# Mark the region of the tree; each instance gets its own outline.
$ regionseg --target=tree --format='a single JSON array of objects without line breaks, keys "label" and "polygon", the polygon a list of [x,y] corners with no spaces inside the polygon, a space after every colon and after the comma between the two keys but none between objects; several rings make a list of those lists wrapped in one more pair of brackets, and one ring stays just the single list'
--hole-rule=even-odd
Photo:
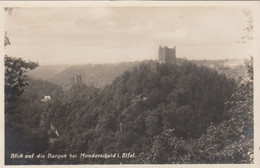
[{"label": "tree", "polygon": [[[202,154],[194,156],[195,157],[200,158],[204,157],[204,162],[217,163],[253,163],[253,148],[254,144],[253,139],[253,93],[253,83],[252,79],[247,81],[242,81],[232,96],[231,101],[226,102],[226,105],[231,108],[227,111],[227,115],[229,116],[229,120],[223,122],[216,126],[212,125],[207,129],[207,133],[204,137],[200,138],[200,144],[197,146],[204,146],[205,149],[199,151]],[[252,76],[253,71],[248,70],[250,76]],[[252,64],[248,66],[248,69],[253,69]]]},{"label": "tree", "polygon": [[[34,62],[28,61],[26,61],[21,58],[10,57],[6,55],[5,56],[4,60],[5,66],[5,103],[6,109],[7,109],[10,102],[14,101],[22,94],[24,90],[24,86],[28,85],[28,79],[26,75],[25,76],[26,69],[32,69],[36,68],[39,64]],[[4,46],[6,47],[7,46],[12,44],[7,36],[7,32],[5,32]],[[5,12],[6,10],[11,16],[13,9],[14,8],[5,8]]]},{"label": "tree", "polygon": [[7,32],[5,30],[5,36],[4,43],[4,47],[8,46],[6,45],[11,45],[9,38],[7,36]]},{"label": "tree", "polygon": [[23,92],[24,88],[24,86],[28,85],[28,81],[27,77],[24,73],[26,72],[26,69],[33,69],[37,67],[39,63],[35,63],[30,61],[25,61],[22,59],[13,57],[5,56],[5,60],[4,58],[5,64],[5,103],[16,100]]},{"label": "tree", "polygon": [[250,62],[246,63],[248,76],[251,78],[249,79],[253,81],[254,74],[253,67],[253,57],[251,56],[249,61]]},{"label": "tree", "polygon": [[241,40],[235,41],[240,44],[245,44],[254,38],[253,37],[252,35],[254,27],[253,20],[252,12],[249,10],[243,10],[242,12],[246,18],[247,19],[247,23],[246,27],[244,27],[243,31],[246,33],[239,39]]}]

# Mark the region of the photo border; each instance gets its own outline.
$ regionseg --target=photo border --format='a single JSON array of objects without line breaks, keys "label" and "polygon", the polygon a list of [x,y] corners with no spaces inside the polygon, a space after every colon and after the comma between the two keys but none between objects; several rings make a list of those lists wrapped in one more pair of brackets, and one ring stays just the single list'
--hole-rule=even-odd
[{"label": "photo border", "polygon": [[258,1],[192,1],[94,1],[29,1],[1,1],[0,4],[0,22],[1,54],[1,61],[0,59],[1,67],[0,73],[1,78],[0,81],[2,86],[0,92],[1,96],[0,105],[1,109],[0,124],[1,131],[0,148],[0,167],[9,167],[7,168],[16,167],[14,168],[21,167],[65,167],[134,167],[138,165],[54,165],[43,165],[9,166],[4,165],[4,117],[5,119],[4,112],[4,43],[4,8],[7,7],[130,7],[128,6],[135,7],[162,6],[160,7],[169,6],[179,7],[190,6],[194,7],[203,6],[212,6],[235,7],[247,7],[251,9],[254,20],[254,77],[254,164],[201,164],[197,165],[191,164],[176,164],[170,165],[166,164],[160,165],[150,165],[152,164],[145,165],[141,164],[137,166],[140,167],[197,167],[241,167],[260,167],[260,130],[259,126],[260,117],[259,113],[260,107],[260,88],[259,90],[260,82],[260,23],[259,25],[260,17],[260,2]]}]

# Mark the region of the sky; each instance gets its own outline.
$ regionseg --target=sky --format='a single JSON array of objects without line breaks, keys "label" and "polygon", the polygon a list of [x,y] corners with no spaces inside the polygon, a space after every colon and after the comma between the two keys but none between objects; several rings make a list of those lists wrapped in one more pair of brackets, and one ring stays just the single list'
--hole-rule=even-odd
[{"label": "sky", "polygon": [[5,29],[12,45],[6,47],[5,54],[15,57],[19,57],[29,60],[39,62],[39,65],[60,64],[114,63],[118,62],[139,61],[149,59],[157,59],[159,45],[171,47],[176,46],[176,56],[180,58],[195,59],[220,59],[247,58],[251,54],[252,46],[251,42],[244,44],[238,44],[237,41],[246,33],[242,30],[247,26],[247,18],[242,11],[246,9],[235,7],[51,7],[25,7],[14,9],[12,15],[5,14]]}]

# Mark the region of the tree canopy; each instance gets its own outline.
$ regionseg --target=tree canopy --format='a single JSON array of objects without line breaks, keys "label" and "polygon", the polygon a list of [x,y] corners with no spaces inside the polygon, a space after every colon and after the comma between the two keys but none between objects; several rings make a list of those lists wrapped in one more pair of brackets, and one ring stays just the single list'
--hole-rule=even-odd
[{"label": "tree canopy", "polygon": [[[131,71],[127,71],[115,79],[112,84],[108,85],[103,88],[97,88],[93,86],[87,86],[83,84],[74,84],[68,91],[64,91],[58,86],[45,81],[31,80],[31,85],[25,87],[24,93],[16,100],[12,110],[15,112],[12,116],[10,122],[16,123],[20,123],[20,128],[27,130],[26,134],[31,135],[29,127],[32,126],[42,131],[44,130],[49,138],[49,145],[43,150],[46,152],[52,151],[64,154],[75,153],[80,154],[81,152],[90,153],[114,153],[133,152],[139,157],[134,160],[121,160],[117,159],[105,160],[100,159],[86,160],[75,159],[70,163],[128,163],[132,162],[137,163],[187,163],[182,160],[188,161],[188,155],[194,157],[192,163],[196,163],[201,159],[202,163],[215,162],[219,162],[216,160],[202,160],[195,151],[189,149],[194,149],[196,143],[201,143],[201,148],[196,151],[204,151],[204,144],[210,141],[202,137],[214,137],[208,133],[214,127],[218,127],[225,122],[229,121],[231,116],[228,112],[235,105],[227,105],[226,102],[230,101],[236,88],[235,80],[228,78],[223,74],[219,74],[214,70],[202,66],[200,67],[187,61],[180,65],[168,64],[161,64],[151,61],[147,61],[142,63]],[[50,95],[52,100],[45,102],[39,101],[43,95]],[[153,161],[148,159],[143,162],[138,159],[150,152],[149,158],[153,158]],[[47,164],[54,163],[61,163],[61,161],[49,160],[43,162]],[[179,146],[171,147],[172,141],[176,142]],[[30,150],[33,152],[39,149],[35,146]],[[58,131],[59,136],[55,135],[54,129]],[[178,156],[178,160],[173,160]],[[160,158],[154,158],[155,155]]]}]

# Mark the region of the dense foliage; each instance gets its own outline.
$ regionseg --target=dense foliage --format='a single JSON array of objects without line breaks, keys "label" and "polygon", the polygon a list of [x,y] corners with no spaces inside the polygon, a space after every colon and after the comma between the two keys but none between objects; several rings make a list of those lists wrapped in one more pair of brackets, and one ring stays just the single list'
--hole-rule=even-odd
[{"label": "dense foliage", "polygon": [[231,101],[228,101],[226,104],[231,107],[227,112],[229,119],[224,121],[219,124],[212,124],[207,128],[207,132],[197,139],[185,140],[182,138],[178,138],[174,132],[168,129],[164,130],[161,134],[156,137],[151,151],[140,154],[138,158],[131,163],[205,163],[253,163],[254,154],[253,153],[254,148],[253,124],[253,85],[252,81],[240,84],[233,95]]},{"label": "dense foliage", "polygon": [[5,100],[6,106],[7,106],[9,102],[15,101],[23,92],[25,86],[28,85],[27,78],[28,77],[24,74],[26,71],[26,69],[33,69],[37,67],[39,65],[38,64],[33,62],[27,61],[22,60],[21,58],[17,58],[13,57],[5,56],[4,60],[5,66]]},{"label": "dense foliage", "polygon": [[[199,67],[187,61],[180,65],[168,64],[161,64],[151,61],[147,61],[136,67],[131,71],[127,71],[115,79],[112,84],[101,89],[93,86],[87,86],[83,84],[74,84],[69,91],[64,92],[61,87],[44,81],[31,80],[31,85],[26,87],[24,94],[20,96],[12,110],[14,114],[9,117],[9,124],[22,130],[22,138],[29,142],[29,147],[25,148],[26,152],[67,154],[94,153],[118,153],[131,152],[139,156],[134,159],[45,159],[41,159],[41,164],[68,164],[89,163],[93,164],[114,163],[240,163],[244,162],[249,163],[252,156],[252,118],[252,104],[248,104],[252,98],[252,84],[248,83],[239,86],[235,92],[236,85],[234,80],[205,67]],[[51,95],[51,100],[42,103],[41,99],[46,95]],[[235,104],[239,101],[244,101],[244,110],[239,112],[241,104]],[[43,145],[37,144],[40,138]],[[250,115],[244,115],[245,112],[251,112]],[[240,97],[236,98],[237,93]]]}]

